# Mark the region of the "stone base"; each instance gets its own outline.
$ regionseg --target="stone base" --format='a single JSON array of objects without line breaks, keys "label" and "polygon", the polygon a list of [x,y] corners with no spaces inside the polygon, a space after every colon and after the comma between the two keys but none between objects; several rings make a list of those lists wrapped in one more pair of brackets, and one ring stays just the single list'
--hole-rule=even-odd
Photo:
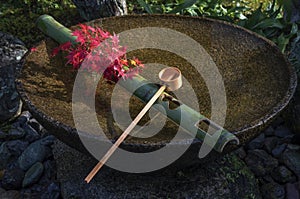
[{"label": "stone base", "polygon": [[84,180],[86,176],[97,163],[94,159],[90,157],[78,152],[59,141],[56,141],[53,147],[53,151],[57,166],[57,177],[61,187],[61,193],[63,198],[205,198],[209,199],[224,198],[261,198],[257,181],[244,162],[234,155],[227,155],[220,159],[209,164],[185,169],[176,173],[169,173],[165,171],[159,173],[138,175],[120,172],[111,169],[107,167],[102,168],[100,171],[88,185]]}]

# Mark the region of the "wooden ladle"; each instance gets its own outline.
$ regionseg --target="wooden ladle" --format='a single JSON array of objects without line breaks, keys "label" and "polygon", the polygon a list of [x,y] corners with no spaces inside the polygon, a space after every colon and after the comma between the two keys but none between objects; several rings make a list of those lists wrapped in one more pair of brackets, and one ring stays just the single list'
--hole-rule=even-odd
[{"label": "wooden ladle", "polygon": [[166,88],[171,91],[173,91],[179,89],[182,85],[182,79],[181,72],[178,68],[172,67],[169,67],[165,68],[159,72],[159,79],[161,80],[162,84],[162,85],[159,89],[149,101],[146,105],[132,122],[108,151],[88,175],[85,179],[85,180],[88,184],[96,174],[102,167],[114,152],[129,134],[132,130],[146,113],[165,90]]}]

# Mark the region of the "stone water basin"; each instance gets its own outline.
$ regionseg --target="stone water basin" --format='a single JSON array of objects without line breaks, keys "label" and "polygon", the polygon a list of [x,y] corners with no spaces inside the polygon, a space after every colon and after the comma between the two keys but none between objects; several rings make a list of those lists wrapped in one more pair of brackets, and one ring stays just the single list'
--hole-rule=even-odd
[{"label": "stone water basin", "polygon": [[[256,136],[286,107],[292,97],[297,83],[295,72],[284,56],[274,44],[256,34],[239,27],[223,22],[205,18],[165,15],[131,15],[127,16],[107,18],[88,22],[93,25],[98,25],[110,32],[120,33],[126,30],[145,27],[153,27],[168,28],[184,34],[198,42],[213,59],[223,79],[226,94],[227,108],[224,127],[238,137],[242,145]],[[88,153],[82,144],[76,131],[72,114],[72,93],[76,72],[72,70],[70,66],[66,66],[64,56],[51,57],[51,52],[58,44],[49,38],[36,45],[37,51],[28,54],[24,65],[20,73],[17,83],[18,90],[26,106],[37,120],[56,137],[68,145],[84,153]],[[178,67],[195,92],[201,114],[211,118],[211,100],[207,86],[203,78],[187,60],[173,53],[163,50],[146,48],[132,51],[128,55],[137,57],[145,63],[158,63],[162,65]],[[111,112],[111,94],[115,86],[101,79],[96,92],[96,110],[99,123],[104,132],[111,141],[123,132],[117,125]],[[179,127],[168,120],[163,129],[154,136],[147,138],[138,138],[130,137],[120,146],[124,149],[135,152],[147,152],[154,151],[162,147],[172,139]],[[192,145],[179,160],[172,165],[183,167],[196,163],[206,162],[214,157],[220,157],[220,153],[213,151],[204,159],[198,159],[198,152],[202,142],[196,139],[191,142],[186,140],[177,140],[174,147],[187,144]],[[131,96],[129,105],[131,118],[135,117],[145,104]],[[141,75],[146,76],[150,73],[156,75],[160,71],[158,66],[147,70],[147,66]],[[191,107],[195,105],[189,98],[189,92],[186,88],[183,102]],[[232,143],[227,145],[223,153],[235,150],[238,146]],[[93,139],[96,135],[86,132],[81,135]],[[124,96],[129,94],[120,91],[120,105]],[[114,102],[114,106],[122,111],[123,107]],[[141,122],[146,124],[148,116]]]}]

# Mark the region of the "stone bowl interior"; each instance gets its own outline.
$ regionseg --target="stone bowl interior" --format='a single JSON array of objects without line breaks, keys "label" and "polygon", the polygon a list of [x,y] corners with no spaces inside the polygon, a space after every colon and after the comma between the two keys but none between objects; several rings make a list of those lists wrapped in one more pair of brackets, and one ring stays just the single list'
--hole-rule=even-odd
[{"label": "stone bowl interior", "polygon": [[[294,71],[283,55],[274,44],[259,36],[242,28],[223,22],[202,18],[166,15],[127,16],[107,18],[90,22],[91,25],[98,25],[110,32],[119,33],[126,30],[144,27],[157,27],[168,28],[183,33],[198,42],[208,53],[216,64],[223,79],[225,87],[227,103],[226,121],[224,127],[236,135],[242,144],[254,138],[287,105],[293,95],[296,84],[296,76]],[[37,45],[37,51],[28,54],[18,79],[17,86],[23,100],[28,108],[37,119],[43,125],[58,138],[70,146],[81,151],[86,151],[81,143],[74,125],[72,113],[72,92],[76,71],[72,70],[70,66],[65,65],[66,60],[62,56],[50,57],[52,51],[58,44],[48,38]],[[167,66],[176,66],[182,71],[182,75],[188,80],[196,94],[201,113],[209,118],[211,114],[211,101],[206,84],[201,76],[188,61],[173,53],[157,49],[139,49],[129,53],[129,57],[136,56],[145,63],[157,63]],[[122,131],[115,122],[111,110],[111,94],[115,86],[101,79],[96,92],[96,109],[98,121],[108,138],[112,140]],[[141,152],[155,150],[161,147],[171,139],[177,131],[178,127],[168,120],[165,127],[156,135],[146,139],[130,137],[121,146],[129,150]],[[145,105],[134,97],[130,97],[130,114],[133,119]],[[195,158],[201,144],[200,140],[194,140],[191,159]],[[188,92],[183,102],[192,107]],[[159,70],[152,67],[151,74],[158,75]],[[230,151],[236,147],[230,144],[224,151]],[[120,103],[126,94],[125,91],[120,93]],[[150,74],[146,67],[142,75]],[[114,105],[122,111],[122,106],[118,107],[118,103],[114,101]],[[148,116],[140,123],[147,122]],[[177,144],[187,144],[184,140]],[[86,132],[86,136],[93,136]]]}]

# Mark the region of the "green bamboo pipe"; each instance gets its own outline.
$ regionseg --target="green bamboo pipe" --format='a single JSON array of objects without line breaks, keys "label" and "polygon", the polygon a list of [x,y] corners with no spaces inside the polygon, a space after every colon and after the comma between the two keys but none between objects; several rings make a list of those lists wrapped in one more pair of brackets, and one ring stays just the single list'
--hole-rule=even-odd
[{"label": "green bamboo pipe", "polygon": [[[220,136],[216,138],[218,142],[214,143],[212,139],[206,140],[205,144],[211,147],[217,151],[222,152],[227,143],[231,142],[235,142],[235,144],[239,144],[239,140],[236,136],[213,122],[193,109],[182,103],[165,92],[161,95],[164,96],[171,101],[175,101],[180,105],[175,109],[169,109],[169,103],[161,98],[154,103],[161,105],[157,110],[164,114],[170,119],[188,132],[196,132],[196,138],[197,138],[204,142],[205,136],[209,136],[212,138],[220,132]],[[37,20],[37,27],[44,33],[49,36],[56,41],[61,44],[69,41],[76,45],[76,37],[72,35],[72,31],[61,24],[55,20],[52,16],[46,15],[41,15]],[[150,82],[144,78],[140,75],[137,75],[130,79],[120,81],[120,85],[133,94],[146,104],[158,90],[159,86]],[[198,123],[203,122],[214,127],[215,131],[214,133],[210,134],[199,128]],[[135,90],[134,88],[139,88]]]}]

